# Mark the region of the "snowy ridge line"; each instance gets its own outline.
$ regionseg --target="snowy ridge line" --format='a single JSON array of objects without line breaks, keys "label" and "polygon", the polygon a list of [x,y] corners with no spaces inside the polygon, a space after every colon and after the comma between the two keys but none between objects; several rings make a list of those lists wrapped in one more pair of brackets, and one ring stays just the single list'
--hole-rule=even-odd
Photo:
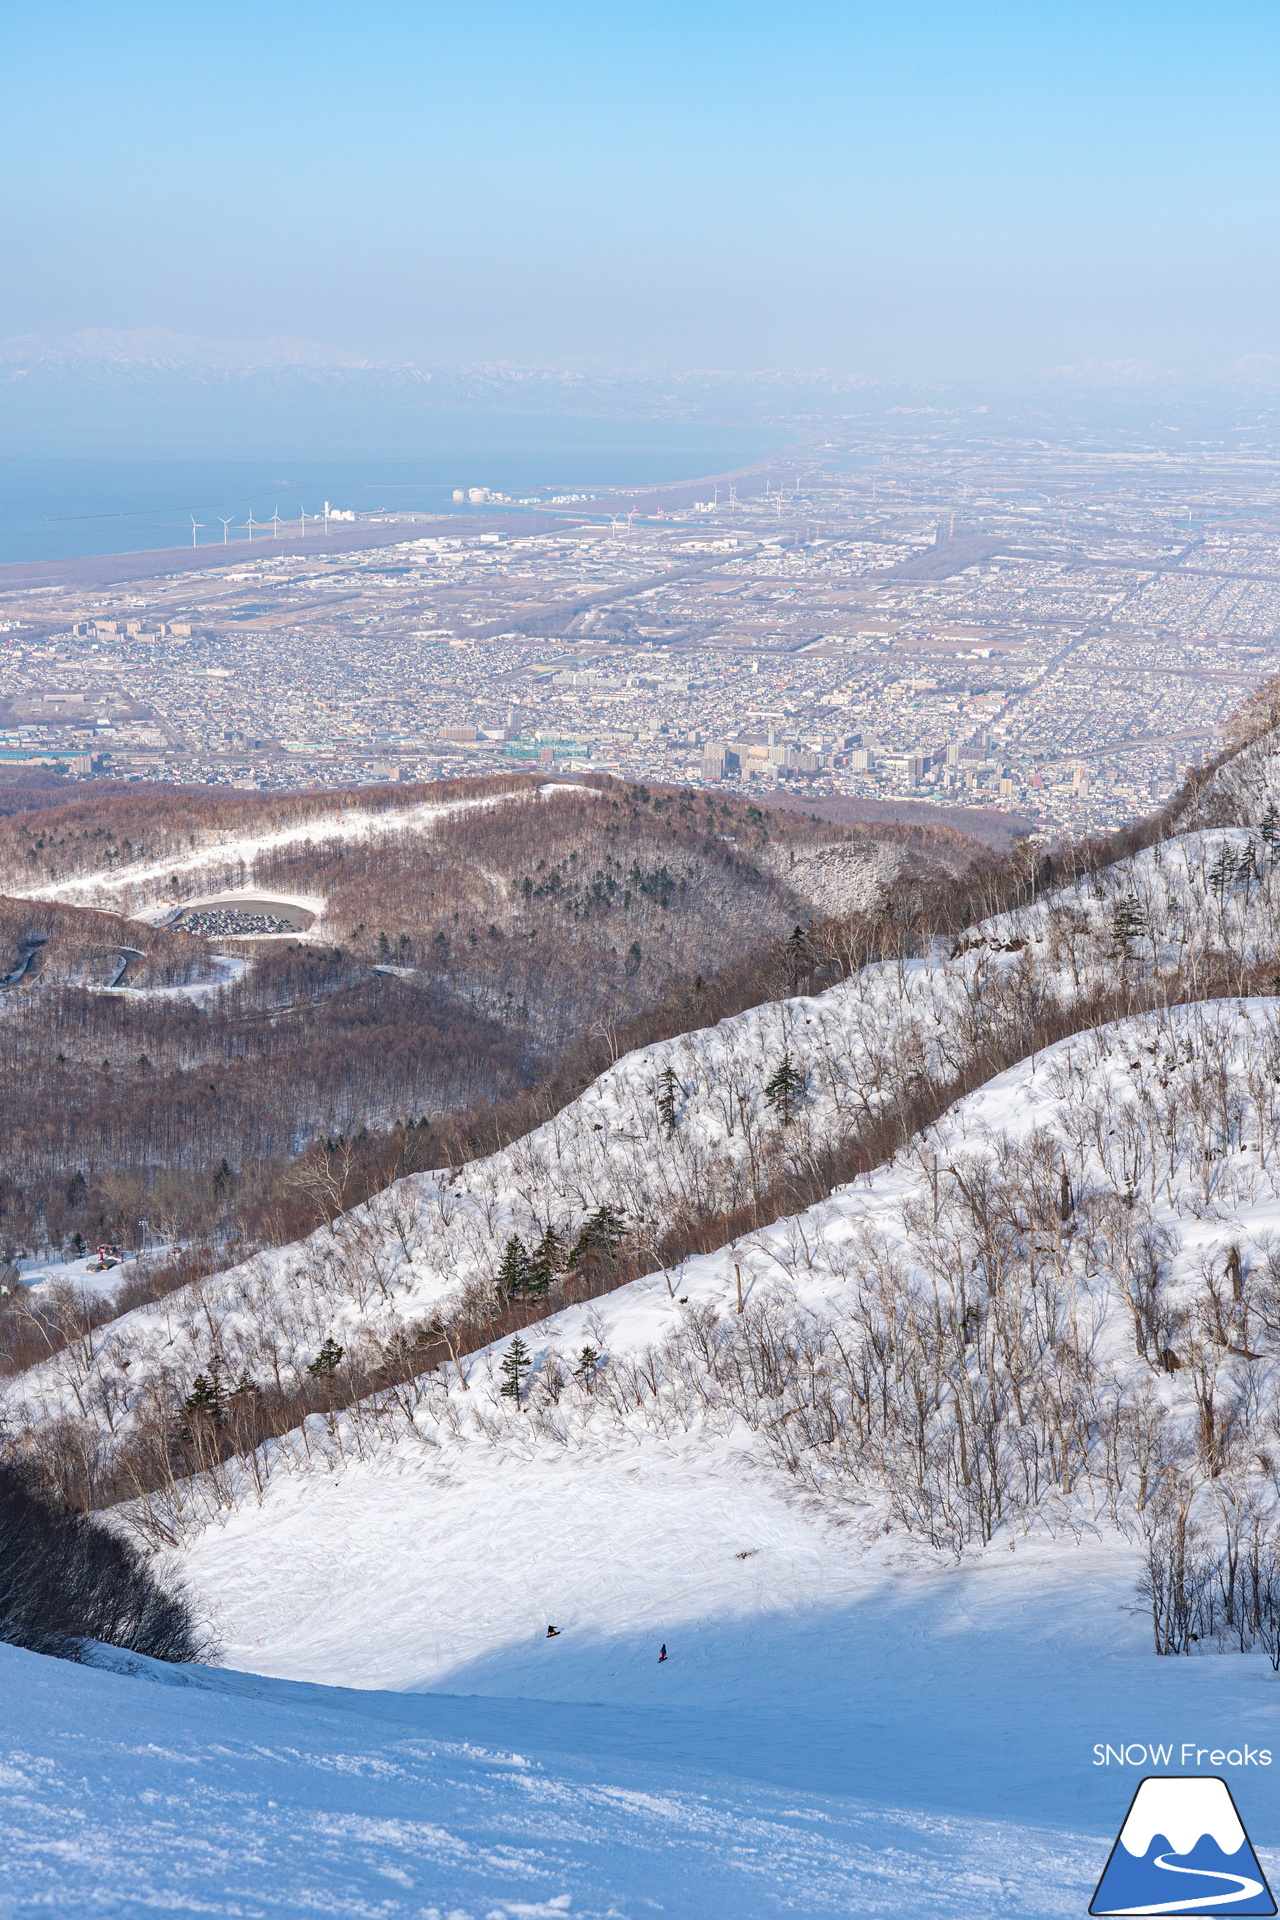
[{"label": "snowy ridge line", "polygon": [[968,931],[957,944],[961,952],[985,946],[997,951],[1012,941],[1031,948],[1038,963],[1069,972],[1074,985],[1082,969],[1094,970],[1104,955],[1140,977],[1176,969],[1194,981],[1198,972],[1223,961],[1247,967],[1265,956],[1280,955],[1280,816],[1257,827],[1232,826],[1197,830],[1163,841],[1022,907],[1002,913]]},{"label": "snowy ridge line", "polygon": [[264,832],[209,841],[191,852],[140,861],[108,873],[83,874],[42,886],[11,888],[11,897],[98,905],[117,895],[162,884],[170,876],[247,866],[261,853],[313,841],[374,839],[402,832],[428,831],[437,820],[487,807],[494,807],[537,797],[552,788],[543,786],[446,802],[422,802],[411,807],[376,811],[352,805],[301,823]]},{"label": "snowy ridge line", "polygon": [[[228,1375],[300,1380],[328,1337],[373,1366],[433,1318],[467,1310],[490,1288],[512,1234],[532,1244],[551,1226],[569,1241],[602,1206],[623,1211],[632,1248],[659,1247],[671,1222],[758,1210],[789,1177],[809,1184],[837,1144],[871,1128],[914,1086],[963,1081],[970,1064],[1017,1040],[1030,1013],[1041,1027],[1055,1006],[1062,1021],[1125,973],[1138,1000],[1185,990],[1172,975],[1181,968],[1207,993],[1246,977],[1249,959],[1277,950],[1280,877],[1265,859],[1213,898],[1210,878],[1226,851],[1236,864],[1244,844],[1266,845],[1243,829],[1226,829],[1153,848],[1095,880],[976,929],[955,955],[877,963],[820,996],[767,1004],[698,1032],[627,1054],[555,1117],[510,1147],[449,1173],[411,1176],[295,1246],[273,1250],[116,1321],[7,1388],[9,1415],[32,1430],[71,1412],[107,1440],[136,1419],[183,1398],[216,1355]],[[1118,970],[1113,949],[1115,913],[1136,898],[1156,934],[1128,939],[1129,957]],[[789,1118],[767,1090],[785,1061],[802,1086]],[[669,1127],[659,1104],[670,1093]]]},{"label": "snowy ridge line", "polygon": [[1229,748],[1207,775],[1194,777],[1173,826],[1185,831],[1193,826],[1208,828],[1250,820],[1261,821],[1269,807],[1280,806],[1280,750],[1277,746],[1277,730],[1273,720],[1264,730],[1237,747]]}]

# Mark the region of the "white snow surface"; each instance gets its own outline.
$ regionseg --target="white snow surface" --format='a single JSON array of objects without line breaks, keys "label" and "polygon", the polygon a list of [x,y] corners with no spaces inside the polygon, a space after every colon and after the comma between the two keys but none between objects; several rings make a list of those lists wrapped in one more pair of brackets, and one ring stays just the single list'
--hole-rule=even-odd
[{"label": "white snow surface", "polygon": [[126,1673],[55,1662],[0,1645],[0,1913],[88,1915],[347,1916],[360,1920],[637,1920],[862,1915],[871,1920],[1020,1920],[1082,1912],[1106,1846],[1106,1813],[1071,1804],[1048,1825],[982,1809],[925,1810],[915,1784],[898,1803],[882,1792],[859,1793],[842,1758],[893,1744],[867,1719],[821,1728],[822,1751],[805,1742],[812,1729],[784,1706],[701,1715],[665,1703],[639,1708],[344,1691],[200,1669],[175,1672],[132,1660]]},{"label": "white snow surface", "polygon": [[70,1289],[75,1296],[90,1299],[112,1299],[125,1281],[134,1279],[145,1266],[147,1258],[163,1257],[163,1250],[154,1251],[148,1256],[137,1254],[125,1256],[105,1271],[91,1270],[98,1265],[96,1249],[81,1256],[37,1262],[23,1261],[20,1265],[20,1283],[32,1295],[38,1297],[51,1291]]},{"label": "white snow surface", "polygon": [[[167,1669],[102,1650],[107,1672],[0,1648],[0,1913],[410,1916],[449,1920],[643,1920],[654,1913],[689,1920],[855,1915],[871,1920],[1061,1920],[1084,1913],[1153,1741],[1280,1756],[1280,1691],[1265,1661],[1251,1658],[1156,1660],[1132,1600],[1133,1556],[1111,1542],[1024,1542],[955,1568],[924,1567],[784,1506],[726,1460],[698,1465],[640,1450],[584,1503],[564,1467],[491,1454],[489,1504],[457,1535],[466,1507],[402,1446],[400,1456],[304,1485],[260,1516],[256,1544],[235,1517],[190,1563],[228,1632],[231,1670]],[[1280,1832],[1271,1771],[1256,1763],[1231,1769],[1232,1789],[1269,1873]],[[410,1671],[412,1608],[434,1688],[371,1686],[380,1641],[398,1643],[384,1671]],[[276,1616],[272,1589],[302,1548],[313,1601],[294,1612],[292,1583]],[[1130,1767],[1095,1766],[1095,1744],[1144,1745]],[[270,1677],[284,1665],[324,1673],[328,1685]],[[504,1622],[483,1651],[474,1618],[486,1612]],[[444,1579],[460,1612],[435,1618]],[[609,1594],[629,1584],[628,1618]],[[544,1637],[551,1604],[561,1636]]]}]

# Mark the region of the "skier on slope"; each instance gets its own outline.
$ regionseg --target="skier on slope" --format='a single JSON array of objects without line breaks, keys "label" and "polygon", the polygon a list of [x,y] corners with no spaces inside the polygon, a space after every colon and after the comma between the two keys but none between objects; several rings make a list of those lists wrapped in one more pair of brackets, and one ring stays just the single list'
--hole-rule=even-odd
[{"label": "skier on slope", "polygon": [[661,1646],[658,1658],[658,1663],[660,1664],[666,1661],[668,1657],[666,1646],[664,1642]]},{"label": "skier on slope", "polygon": [[548,1638],[559,1637],[561,1631],[553,1625],[548,1624],[546,1636]]}]

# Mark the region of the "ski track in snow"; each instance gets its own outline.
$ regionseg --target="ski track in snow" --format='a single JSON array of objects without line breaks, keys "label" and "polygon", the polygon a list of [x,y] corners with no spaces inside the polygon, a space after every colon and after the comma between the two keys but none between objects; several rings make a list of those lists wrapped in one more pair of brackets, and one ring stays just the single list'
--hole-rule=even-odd
[{"label": "ski track in snow", "polygon": [[[260,833],[207,841],[189,852],[131,863],[107,874],[97,871],[38,886],[11,889],[11,897],[61,901],[71,904],[108,906],[124,889],[161,887],[170,875],[186,875],[239,862],[248,865],[260,854],[313,841],[374,839],[403,831],[427,831],[440,820],[481,807],[493,807],[529,798],[525,792],[481,796],[452,802],[423,802],[412,807],[374,811],[352,805],[298,824]],[[317,903],[312,896],[290,896],[311,907]],[[538,789],[538,794],[556,789],[546,785]]]}]

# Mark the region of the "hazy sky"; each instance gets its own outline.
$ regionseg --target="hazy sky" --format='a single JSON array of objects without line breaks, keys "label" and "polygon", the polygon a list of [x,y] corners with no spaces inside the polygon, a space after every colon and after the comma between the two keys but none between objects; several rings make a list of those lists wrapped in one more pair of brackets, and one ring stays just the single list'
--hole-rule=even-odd
[{"label": "hazy sky", "polygon": [[881,379],[1016,376],[1065,362],[1135,357],[1186,370],[1216,369],[1249,352],[1280,353],[1276,162],[1280,11],[1272,4],[930,0],[588,3],[404,0],[224,0],[198,9],[150,0],[65,1],[6,10],[1,112],[8,184],[0,334],[154,325],[242,340],[287,332],[393,358],[738,367],[824,365]]}]

